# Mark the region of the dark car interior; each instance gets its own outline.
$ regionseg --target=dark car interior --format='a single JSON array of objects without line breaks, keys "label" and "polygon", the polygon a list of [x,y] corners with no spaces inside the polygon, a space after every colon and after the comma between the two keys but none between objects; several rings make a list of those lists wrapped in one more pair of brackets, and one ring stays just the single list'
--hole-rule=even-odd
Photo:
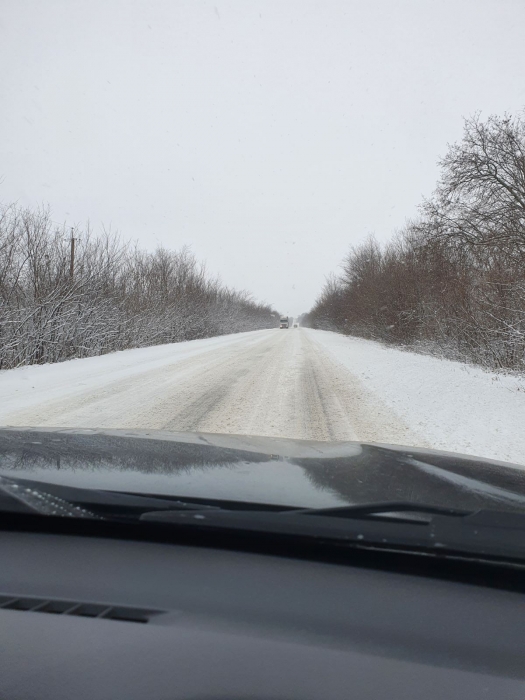
[{"label": "dark car interior", "polygon": [[8,698],[262,698],[304,699],[361,698],[523,698],[525,690],[525,620],[522,614],[524,571],[496,564],[451,560],[439,562],[420,554],[349,548],[231,532],[215,533],[166,529],[149,522],[137,526],[13,513],[2,515],[0,593],[0,614],[3,648],[0,657],[1,696]]}]

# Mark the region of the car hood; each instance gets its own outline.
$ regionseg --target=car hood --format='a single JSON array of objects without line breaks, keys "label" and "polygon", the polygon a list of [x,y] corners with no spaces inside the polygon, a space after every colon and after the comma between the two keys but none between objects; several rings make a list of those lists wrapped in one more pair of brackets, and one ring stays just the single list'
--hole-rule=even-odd
[{"label": "car hood", "polygon": [[443,452],[398,446],[347,442],[330,443],[259,437],[139,430],[93,430],[26,428],[0,428],[0,475],[77,487],[196,498],[204,498],[307,507],[321,507],[389,501],[405,501],[468,509],[486,508],[525,510],[525,469],[516,465]]}]

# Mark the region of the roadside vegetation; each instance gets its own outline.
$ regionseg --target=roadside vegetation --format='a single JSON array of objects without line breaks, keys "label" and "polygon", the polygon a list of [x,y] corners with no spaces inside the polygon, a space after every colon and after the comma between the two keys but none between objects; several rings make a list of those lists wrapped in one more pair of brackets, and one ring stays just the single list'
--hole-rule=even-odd
[{"label": "roadside vegetation", "polygon": [[[0,209],[0,369],[102,354],[113,351],[278,326],[278,314],[267,305],[255,302],[249,294],[231,289],[209,275],[187,248],[174,252],[161,248],[152,253],[133,248],[111,233],[95,236],[88,230],[71,232],[52,223],[49,211],[25,209],[12,205]],[[72,251],[71,237],[75,239]]]},{"label": "roadside vegetation", "polygon": [[441,176],[434,194],[420,206],[420,217],[410,222],[386,245],[380,246],[373,237],[351,249],[342,264],[342,274],[330,277],[311,311],[303,323],[310,326],[411,347],[495,369],[525,370],[525,117],[493,116],[484,121],[475,116],[466,120],[462,141],[450,147],[440,163]]}]

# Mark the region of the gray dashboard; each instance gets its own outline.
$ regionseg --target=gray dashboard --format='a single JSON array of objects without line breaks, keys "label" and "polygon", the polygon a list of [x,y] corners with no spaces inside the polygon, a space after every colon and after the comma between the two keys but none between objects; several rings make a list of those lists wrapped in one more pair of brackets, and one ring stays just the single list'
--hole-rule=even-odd
[{"label": "gray dashboard", "polygon": [[415,698],[524,698],[525,692],[525,619],[522,594],[385,571],[256,554],[179,545],[3,531],[0,535],[0,593],[6,601],[10,596],[145,609],[157,611],[147,623],[51,613],[0,608],[0,696],[14,699],[133,698],[240,698],[322,700],[341,698]]}]

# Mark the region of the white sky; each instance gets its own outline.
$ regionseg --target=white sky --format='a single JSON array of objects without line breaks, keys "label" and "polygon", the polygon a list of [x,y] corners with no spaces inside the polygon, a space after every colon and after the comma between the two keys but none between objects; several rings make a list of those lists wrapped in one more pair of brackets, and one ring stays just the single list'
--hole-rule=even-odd
[{"label": "white sky", "polygon": [[521,111],[525,105],[525,2],[521,0],[301,0],[202,2],[198,0],[0,0],[0,201],[27,204],[50,203],[55,221],[109,226],[151,250],[159,243],[174,249],[186,244],[230,285],[245,289],[292,316],[309,309],[329,272],[336,271],[347,249],[373,231],[383,241],[415,213],[423,195],[430,195],[437,178],[436,160],[462,133],[462,116]]}]

